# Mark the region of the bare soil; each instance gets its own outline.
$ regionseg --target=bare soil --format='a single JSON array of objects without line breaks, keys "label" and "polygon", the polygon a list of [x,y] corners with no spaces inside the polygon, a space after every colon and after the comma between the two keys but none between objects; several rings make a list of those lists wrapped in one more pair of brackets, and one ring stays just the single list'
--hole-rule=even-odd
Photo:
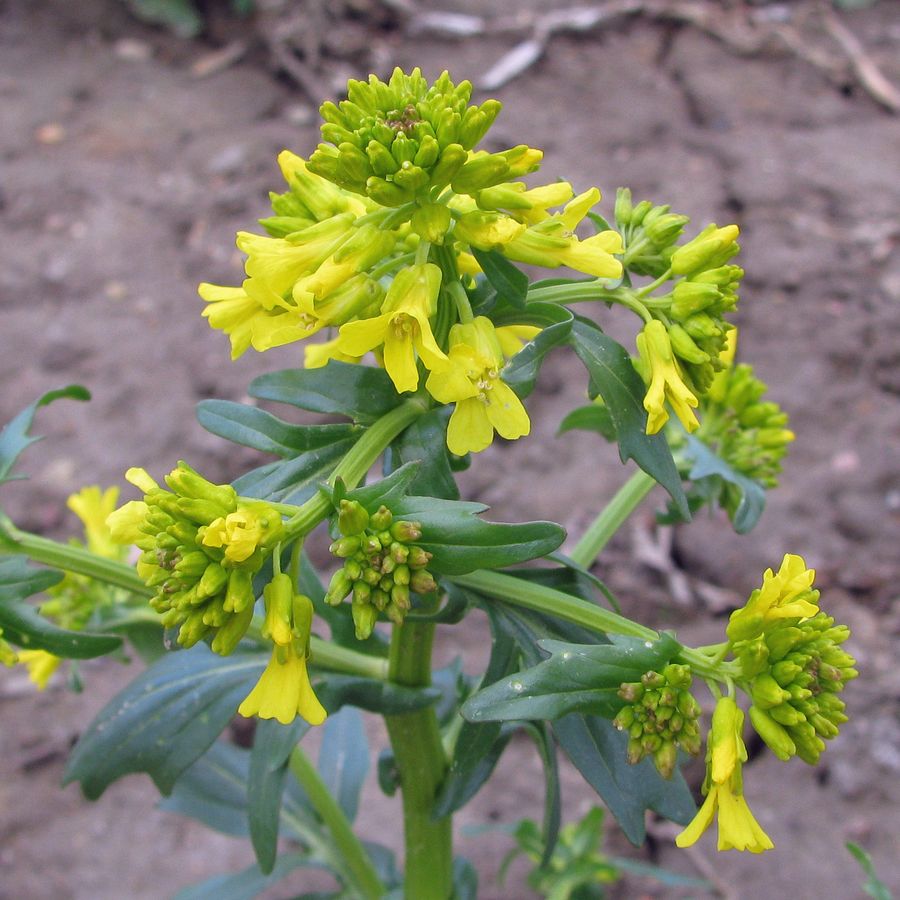
[{"label": "bare soil", "polygon": [[[760,525],[749,537],[737,537],[718,515],[676,528],[672,548],[660,547],[649,507],[609,549],[598,569],[631,609],[695,642],[716,641],[730,602],[746,595],[785,551],[800,553],[818,570],[825,608],[851,625],[862,677],[846,691],[852,717],[815,771],[759,754],[745,774],[753,808],[779,848],[762,858],[716,853],[709,839],[692,855],[671,848],[672,829],[656,825],[649,858],[688,874],[713,870],[730,897],[860,898],[862,877],[843,845],[851,839],[868,848],[885,880],[900,888],[897,854],[900,829],[900,682],[897,670],[900,486],[900,186],[900,123],[852,86],[840,91],[794,55],[742,58],[696,30],[635,21],[601,33],[555,37],[541,62],[495,93],[506,106],[491,138],[500,147],[523,141],[546,150],[544,175],[602,187],[609,199],[620,184],[704,222],[740,223],[746,279],[740,314],[741,350],[790,414],[798,438]],[[208,40],[183,41],[134,21],[115,0],[0,3],[0,242],[2,422],[45,390],[72,382],[85,383],[95,395],[89,407],[63,401],[41,414],[37,430],[49,439],[28,453],[31,481],[5,488],[3,504],[23,526],[58,536],[75,529],[63,498],[86,483],[114,484],[131,464],[162,474],[180,458],[225,481],[257,460],[204,433],[192,417],[194,402],[212,396],[241,400],[253,375],[300,363],[295,346],[227,363],[226,341],[200,318],[196,282],[236,283],[241,271],[232,236],[267,211],[266,192],[280,184],[274,157],[285,146],[307,155],[316,142],[315,114],[306,97],[273,73],[262,49],[205,78],[190,67],[214,48]],[[248,847],[154,808],[157,794],[145,776],[127,777],[94,805],[59,783],[64,757],[86,722],[135,672],[104,661],[85,666],[86,693],[75,696],[58,687],[36,696],[19,671],[0,670],[0,896],[3,900],[165,898],[182,886],[252,861]],[[577,533],[626,477],[613,451],[588,434],[554,435],[561,417],[584,397],[585,381],[578,362],[561,354],[550,359],[531,405],[533,437],[483,454],[464,481],[466,492],[491,504],[498,519],[551,518]],[[512,45],[503,35],[453,42],[381,30],[370,41],[382,62],[477,77]],[[540,764],[528,744],[514,744],[493,781],[459,819],[469,827],[540,814]],[[889,78],[900,80],[900,20],[894,3],[884,2],[844,17]],[[520,866],[504,888],[492,880],[509,842],[500,833],[474,838],[461,835],[458,846],[479,868],[484,898],[527,897]],[[442,660],[463,652],[472,671],[489,640],[478,617],[465,630],[440,634]],[[398,808],[372,785],[364,805],[361,828],[385,838],[385,822],[400,823]],[[581,816],[596,800],[569,769],[564,770],[566,818]],[[628,882],[621,896],[682,896],[645,883]],[[347,63],[334,63],[333,78],[347,77]],[[301,880],[273,897],[312,886]],[[621,836],[610,835],[613,850],[626,850]]]}]

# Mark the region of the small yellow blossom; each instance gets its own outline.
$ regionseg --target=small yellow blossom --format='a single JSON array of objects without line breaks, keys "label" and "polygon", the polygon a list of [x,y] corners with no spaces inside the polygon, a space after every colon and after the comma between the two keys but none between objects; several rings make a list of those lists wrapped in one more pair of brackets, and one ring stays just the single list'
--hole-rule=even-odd
[{"label": "small yellow blossom", "polygon": [[665,403],[670,404],[684,427],[690,432],[699,428],[699,422],[691,409],[698,407],[698,400],[685,383],[678,362],[674,356],[665,326],[659,320],[651,320],[636,338],[640,359],[649,375],[649,384],[643,405],[648,414],[646,434],[656,434],[670,418]]},{"label": "small yellow blossom", "polygon": [[761,633],[765,626],[781,619],[805,619],[816,615],[819,611],[817,602],[820,593],[812,588],[816,571],[807,567],[802,557],[786,553],[777,574],[768,568],[764,573],[762,587],[753,592],[744,607],[732,613],[726,631],[730,640],[734,641],[750,639]]},{"label": "small yellow blossom", "polygon": [[203,300],[208,304],[202,311],[202,315],[207,318],[211,327],[228,335],[231,343],[231,359],[238,359],[251,345],[253,320],[260,314],[260,307],[256,300],[248,296],[244,287],[232,287],[216,285],[204,282],[199,285],[198,292]]},{"label": "small yellow blossom", "polygon": [[718,813],[718,847],[720,851],[735,849],[759,853],[774,847],[771,840],[754,818],[743,796],[741,767],[748,757],[742,737],[744,715],[732,697],[723,697],[718,700],[714,713],[707,748],[707,776],[704,785],[706,799],[694,819],[676,838],[676,845],[682,848],[693,845],[711,824],[714,817]]},{"label": "small yellow blossom", "polygon": [[25,665],[30,679],[36,686],[39,691],[45,690],[52,676],[61,662],[61,658],[44,650],[19,650],[17,654],[17,661]]},{"label": "small yellow blossom", "polygon": [[309,679],[305,654],[297,650],[295,641],[285,646],[275,646],[271,659],[256,685],[237,710],[244,717],[258,716],[264,719],[276,719],[283,724],[290,724],[298,714],[311,725],[321,725],[328,716],[315,694]]},{"label": "small yellow blossom", "polygon": [[111,537],[107,519],[115,510],[120,488],[114,486],[101,493],[99,486],[89,486],[70,496],[67,501],[67,506],[80,518],[84,525],[87,547],[96,554],[109,558],[118,559],[121,553],[118,543]]},{"label": "small yellow blossom", "polygon": [[366,352],[384,346],[384,366],[399,393],[416,390],[418,383],[418,371],[416,365],[416,352],[430,371],[446,366],[447,358],[434,339],[429,318],[434,313],[441,282],[441,270],[432,264],[410,266],[399,272],[390,287],[382,307],[382,314],[371,318],[348,323],[341,327],[337,350],[354,357],[362,357]]},{"label": "small yellow blossom", "polygon": [[281,516],[275,510],[263,503],[247,505],[224,517],[220,517],[204,527],[201,540],[202,544],[209,547],[224,549],[225,558],[234,563],[240,563],[250,558],[259,546],[269,546],[275,541],[282,528]]},{"label": "small yellow blossom", "polygon": [[430,373],[425,389],[439,402],[456,404],[448,426],[447,443],[451,452],[457,455],[485,450],[492,442],[495,431],[506,439],[515,440],[530,433],[530,421],[521,400],[500,377],[503,356],[493,324],[486,317],[478,317],[471,323],[454,325],[450,333],[449,365],[446,369]]}]

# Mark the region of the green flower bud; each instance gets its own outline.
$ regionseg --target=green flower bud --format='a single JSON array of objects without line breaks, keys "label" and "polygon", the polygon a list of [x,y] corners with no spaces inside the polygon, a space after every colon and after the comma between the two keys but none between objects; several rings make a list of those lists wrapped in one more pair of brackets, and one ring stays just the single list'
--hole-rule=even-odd
[{"label": "green flower bud", "polygon": [[701,364],[709,361],[709,354],[700,349],[685,329],[677,323],[673,323],[667,328],[673,351],[676,355],[690,363]]},{"label": "green flower bud", "polygon": [[670,245],[680,236],[689,220],[687,216],[671,213],[660,214],[649,223],[645,216],[644,225],[645,233],[657,247],[665,247]]},{"label": "green flower bud", "polygon": [[427,594],[431,593],[437,589],[437,583],[429,572],[423,569],[419,569],[411,572],[409,584],[409,588],[417,594]]},{"label": "green flower bud", "polygon": [[340,502],[338,517],[338,526],[342,534],[346,537],[357,536],[365,530],[369,523],[369,514],[362,505],[356,501],[349,501],[345,499]]},{"label": "green flower bud", "polygon": [[431,243],[438,244],[442,243],[450,227],[452,219],[449,208],[442,204],[430,203],[418,208],[413,214],[410,221],[410,227],[423,239]]},{"label": "green flower bud", "polygon": [[217,631],[211,643],[211,649],[216,653],[224,656],[232,653],[246,633],[253,618],[253,605],[249,604],[234,615],[228,616],[224,624]]},{"label": "green flower bud", "polygon": [[760,708],[767,710],[780,705],[790,699],[790,694],[782,688],[770,674],[764,673],[755,678],[751,686],[751,695],[755,704]]},{"label": "green flower bud", "polygon": [[377,511],[372,515],[369,523],[371,528],[376,532],[380,532],[389,528],[393,520],[392,512],[386,506],[381,505]]},{"label": "green flower bud", "polygon": [[351,609],[355,631],[355,635],[358,640],[367,640],[371,635],[377,620],[378,612],[374,607],[368,604],[352,604]]},{"label": "green flower bud", "polygon": [[420,540],[422,536],[421,525],[416,522],[396,521],[391,525],[390,534],[393,539],[401,543],[411,543]]},{"label": "green flower bud", "polygon": [[617,188],[614,212],[614,217],[619,230],[623,231],[631,224],[632,208],[632,195],[630,189],[626,188]]},{"label": "green flower bud", "polygon": [[215,596],[227,585],[229,574],[219,563],[209,563],[199,581],[197,587],[197,592],[198,598],[209,598]]},{"label": "green flower bud", "polygon": [[409,547],[407,563],[411,569],[416,569],[423,568],[428,565],[432,558],[432,554],[417,546]]},{"label": "green flower bud", "polygon": [[671,742],[665,742],[653,753],[653,762],[658,772],[666,779],[670,779],[674,773],[677,761],[677,750],[675,744]]},{"label": "green flower bud", "polygon": [[347,558],[353,556],[360,548],[362,539],[358,536],[345,536],[331,543],[328,550],[334,555],[340,558]]},{"label": "green flower bud", "polygon": [[753,727],[767,745],[780,760],[786,761],[796,754],[796,746],[785,727],[776,721],[765,711],[756,706],[750,706],[749,715]]},{"label": "green flower bud", "polygon": [[672,272],[679,275],[691,274],[702,270],[720,267],[740,251],[736,242],[739,232],[737,225],[731,225],[720,228],[713,224],[708,226],[693,239],[675,250],[671,259]]},{"label": "green flower bud", "polygon": [[324,599],[329,605],[336,606],[340,604],[350,591],[353,584],[350,577],[345,569],[341,568],[336,571],[332,577]]},{"label": "green flower bud", "polygon": [[253,574],[249,569],[232,569],[229,574],[224,603],[224,610],[240,614],[248,609],[252,610],[255,598],[252,586]]}]

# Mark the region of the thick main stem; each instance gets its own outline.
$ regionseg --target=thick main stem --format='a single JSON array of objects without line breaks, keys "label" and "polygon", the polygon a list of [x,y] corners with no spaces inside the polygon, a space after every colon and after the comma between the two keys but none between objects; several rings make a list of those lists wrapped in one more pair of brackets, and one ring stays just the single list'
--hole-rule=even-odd
[{"label": "thick main stem", "polygon": [[302,749],[298,746],[292,751],[289,761],[290,770],[307,795],[313,807],[329,830],[346,866],[346,881],[355,889],[355,893],[367,900],[379,900],[385,895],[386,891],[368,854],[353,830],[343,811]]},{"label": "thick main stem", "polygon": [[[405,877],[404,896],[409,900],[447,900],[452,894],[452,825],[450,816],[434,820],[432,813],[435,798],[446,771],[447,764],[434,707],[385,717],[399,777],[403,802],[405,845]],[[409,621],[394,629],[390,652],[389,679],[399,684],[419,687],[429,685],[431,680],[431,653],[435,627],[433,623]]]},{"label": "thick main stem", "polygon": [[570,553],[570,558],[583,568],[589,568],[602,550],[628,517],[658,482],[642,470],[637,470],[619,490],[586,531]]}]

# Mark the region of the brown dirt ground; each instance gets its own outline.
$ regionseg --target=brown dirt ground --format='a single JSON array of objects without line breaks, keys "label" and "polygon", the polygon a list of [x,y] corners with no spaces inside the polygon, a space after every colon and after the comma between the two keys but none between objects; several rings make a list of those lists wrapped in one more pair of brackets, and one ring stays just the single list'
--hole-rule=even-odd
[{"label": "brown dirt ground", "polygon": [[[787,549],[817,567],[826,607],[852,626],[862,677],[846,692],[853,717],[816,771],[760,756],[745,774],[752,805],[779,848],[763,858],[699,850],[734,897],[848,898],[861,896],[861,876],[842,846],[850,838],[870,850],[885,879],[898,886],[900,730],[896,660],[900,455],[900,272],[897,168],[900,123],[855,91],[838,92],[797,58],[740,59],[698,32],[638,23],[599,35],[555,39],[541,63],[497,93],[506,108],[493,133],[499,146],[523,141],[546,149],[545,174],[603,187],[610,198],[619,183],[698,218],[741,224],[747,277],[740,316],[742,351],[790,414],[798,440],[758,531],[740,540],[715,516],[676,529],[673,557],[692,587],[684,603],[671,600],[671,578],[635,561],[652,525],[648,512],[613,543],[599,570],[635,610],[697,642],[717,640],[724,610],[703,605],[703,584],[744,596]],[[232,234],[266,212],[266,191],[279,185],[274,155],[285,146],[307,154],[316,140],[312,111],[302,96],[271,75],[260,53],[206,79],[191,76],[190,65],[210,44],[182,42],[130,20],[115,0],[13,2],[0,5],[2,300],[2,421],[45,390],[77,380],[95,393],[89,408],[63,402],[42,414],[38,429],[50,438],[28,454],[33,481],[4,490],[4,505],[25,527],[60,535],[74,526],[61,501],[83,483],[118,484],[125,467],[139,463],[159,474],[182,456],[215,477],[229,478],[255,460],[204,433],[192,418],[193,403],[208,396],[241,399],[251,376],[298,362],[295,347],[226,364],[226,343],[201,320],[194,285],[204,279],[229,283],[240,276]],[[247,847],[153,808],[156,794],[146,777],[129,777],[93,805],[58,784],[65,753],[85,723],[131,674],[110,662],[86,665],[88,691],[77,697],[57,688],[35,697],[19,672],[0,671],[0,898],[161,898],[202,877],[249,863]],[[576,532],[626,477],[612,451],[586,435],[553,436],[562,414],[583,398],[584,380],[576,361],[561,355],[550,360],[530,408],[536,428],[532,438],[487,452],[466,479],[466,491],[492,504],[499,519],[554,518]],[[539,815],[539,765],[524,744],[512,748],[491,785],[459,819],[466,826]],[[477,76],[511,45],[502,37],[453,43],[379,35],[378,50],[389,63]],[[900,77],[900,22],[892,2],[853,15],[852,24],[890,77]],[[529,897],[520,880],[499,888],[492,880],[507,843],[500,835],[458,841],[480,870],[484,898]],[[441,658],[484,647],[487,637],[479,623],[441,636]],[[370,788],[362,828],[381,833],[397,807]],[[567,769],[564,784],[567,817],[580,816],[594,801]],[[672,850],[664,827],[654,860],[693,873],[696,858]],[[621,896],[678,896],[631,882]]]}]

